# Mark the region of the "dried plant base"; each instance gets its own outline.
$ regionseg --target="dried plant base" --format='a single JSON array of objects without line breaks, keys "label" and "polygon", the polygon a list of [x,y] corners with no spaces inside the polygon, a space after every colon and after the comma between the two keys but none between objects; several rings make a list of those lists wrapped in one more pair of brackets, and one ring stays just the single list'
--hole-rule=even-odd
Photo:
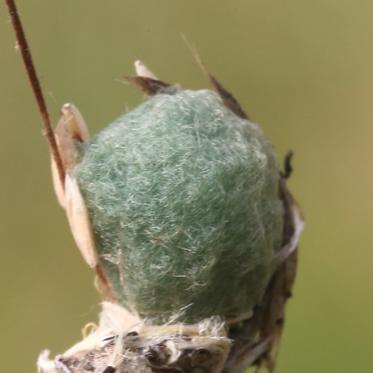
[{"label": "dried plant base", "polygon": [[[128,373],[139,372],[143,373],[160,372],[189,372],[198,373],[209,372],[216,373],[221,372],[221,370],[229,350],[229,340],[221,341],[220,346],[214,345],[214,340],[210,338],[200,341],[195,337],[193,341],[189,341],[190,336],[186,336],[182,337],[176,337],[170,336],[157,343],[153,342],[152,338],[147,339],[140,336],[130,337],[123,340],[123,356],[119,365],[115,368],[107,363],[108,358],[113,354],[116,347],[114,342],[111,343],[104,349],[99,352],[90,352],[81,357],[60,357],[55,360],[55,365],[61,367],[55,372],[77,372],[106,373],[113,372]],[[179,357],[174,361],[169,361],[176,353]],[[207,342],[206,347],[202,342]]]},{"label": "dried plant base", "polygon": [[98,329],[62,355],[58,356],[53,360],[48,360],[48,351],[43,352],[40,356],[38,362],[39,372],[44,373],[111,373],[115,372],[119,373],[182,372],[206,372],[217,373],[222,371],[226,359],[230,350],[231,342],[227,337],[224,323],[216,318],[206,319],[195,325],[188,325],[178,324],[158,326],[148,326],[120,306],[105,302],[103,306],[103,310]]}]

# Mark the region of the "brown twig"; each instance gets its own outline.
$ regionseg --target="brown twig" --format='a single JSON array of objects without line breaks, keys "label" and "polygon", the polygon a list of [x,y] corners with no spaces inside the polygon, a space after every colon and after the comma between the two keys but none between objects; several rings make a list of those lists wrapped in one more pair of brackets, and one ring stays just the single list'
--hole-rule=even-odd
[{"label": "brown twig", "polygon": [[37,104],[42,122],[43,133],[47,140],[50,149],[51,155],[56,165],[62,185],[64,185],[65,171],[55,138],[48,110],[44,98],[42,90],[33,62],[32,57],[25,35],[15,2],[14,0],[5,0],[11,19],[16,36],[17,43],[21,52],[23,61]]}]

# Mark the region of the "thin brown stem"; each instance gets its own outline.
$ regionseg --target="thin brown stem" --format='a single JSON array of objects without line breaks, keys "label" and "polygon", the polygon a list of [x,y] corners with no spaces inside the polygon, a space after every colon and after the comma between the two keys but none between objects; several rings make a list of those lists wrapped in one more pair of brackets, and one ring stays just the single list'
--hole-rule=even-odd
[{"label": "thin brown stem", "polygon": [[42,122],[43,133],[47,140],[50,149],[51,155],[56,165],[62,185],[64,185],[65,171],[55,138],[48,110],[44,98],[42,90],[33,62],[32,57],[25,35],[15,2],[14,0],[5,0],[11,19],[16,36],[17,43],[21,52],[23,61],[37,104]]}]

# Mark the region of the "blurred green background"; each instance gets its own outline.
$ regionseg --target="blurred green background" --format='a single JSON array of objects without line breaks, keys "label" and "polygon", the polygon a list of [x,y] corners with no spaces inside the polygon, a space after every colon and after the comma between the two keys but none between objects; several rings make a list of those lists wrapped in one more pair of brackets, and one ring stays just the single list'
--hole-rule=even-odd
[{"label": "blurred green background", "polygon": [[[18,3],[53,118],[57,120],[60,106],[67,101],[75,102],[85,117],[93,134],[125,110],[140,102],[143,96],[122,81],[122,77],[133,72],[132,62],[138,58],[143,60],[163,79],[193,88],[205,87],[207,83],[180,35],[185,34],[197,47],[207,66],[235,95],[276,146],[280,161],[289,147],[295,151],[294,174],[289,184],[303,208],[307,223],[300,247],[300,264],[294,297],[288,307],[286,328],[279,359],[278,373],[307,372],[373,372],[373,203],[372,199],[373,183],[373,2],[369,0],[268,0],[108,1],[68,0],[62,1],[19,1]],[[0,143],[1,192],[1,247],[0,276],[1,292],[0,329],[1,372],[35,372],[36,355],[47,346],[53,354],[61,352],[79,339],[81,326],[97,317],[99,299],[93,286],[93,274],[84,263],[72,240],[63,211],[57,204],[51,185],[48,150],[41,134],[38,114],[19,56],[15,51],[13,34],[5,6],[0,4],[0,85],[1,130]]]}]

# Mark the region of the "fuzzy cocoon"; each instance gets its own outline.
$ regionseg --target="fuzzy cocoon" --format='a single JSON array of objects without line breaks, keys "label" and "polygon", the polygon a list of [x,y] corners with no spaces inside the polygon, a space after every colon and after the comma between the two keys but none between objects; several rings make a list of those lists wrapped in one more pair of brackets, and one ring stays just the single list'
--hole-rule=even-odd
[{"label": "fuzzy cocoon", "polygon": [[193,91],[185,90],[172,94],[157,94],[130,112],[120,117],[102,131],[87,144],[81,159],[74,172],[88,208],[101,264],[112,286],[119,303],[140,316],[154,323],[162,323],[176,320],[190,324],[215,315],[228,319],[244,318],[254,306],[260,302],[274,268],[274,255],[281,245],[283,218],[283,207],[278,195],[279,173],[272,148],[256,125],[238,117],[227,108],[216,94],[208,90]]}]

